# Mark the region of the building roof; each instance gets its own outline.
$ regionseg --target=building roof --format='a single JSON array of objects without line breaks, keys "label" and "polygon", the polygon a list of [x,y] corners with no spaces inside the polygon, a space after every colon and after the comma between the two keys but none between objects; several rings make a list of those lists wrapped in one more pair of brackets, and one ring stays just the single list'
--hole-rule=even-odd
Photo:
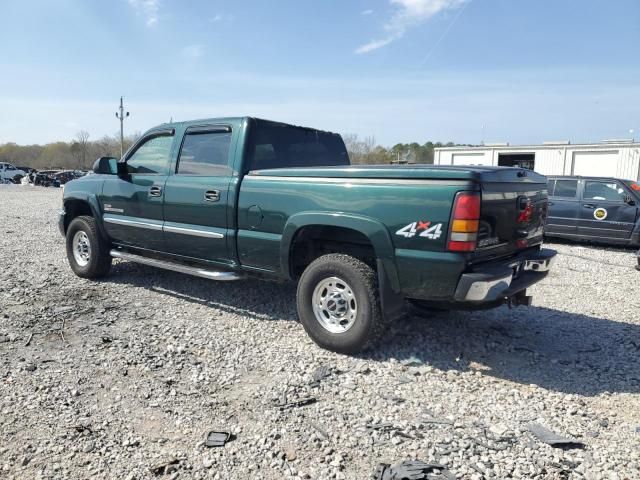
[{"label": "building roof", "polygon": [[560,148],[575,149],[601,149],[606,150],[614,148],[640,148],[640,142],[637,142],[633,141],[626,141],[606,142],[583,144],[551,143],[547,143],[535,145],[518,145],[496,144],[490,144],[478,146],[465,146],[443,147],[436,147],[434,151],[475,151],[498,150],[515,150],[519,151],[526,150],[556,149]]}]

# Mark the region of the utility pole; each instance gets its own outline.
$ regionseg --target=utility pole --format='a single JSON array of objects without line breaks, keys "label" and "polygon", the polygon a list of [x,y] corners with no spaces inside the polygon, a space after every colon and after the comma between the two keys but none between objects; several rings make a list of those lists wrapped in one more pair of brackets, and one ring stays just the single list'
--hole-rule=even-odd
[{"label": "utility pole", "polygon": [[120,100],[119,112],[115,113],[116,117],[120,120],[120,125],[121,155],[121,159],[124,154],[124,142],[123,123],[125,118],[129,117],[130,113],[128,111],[125,113],[123,105],[123,97],[121,97]]}]

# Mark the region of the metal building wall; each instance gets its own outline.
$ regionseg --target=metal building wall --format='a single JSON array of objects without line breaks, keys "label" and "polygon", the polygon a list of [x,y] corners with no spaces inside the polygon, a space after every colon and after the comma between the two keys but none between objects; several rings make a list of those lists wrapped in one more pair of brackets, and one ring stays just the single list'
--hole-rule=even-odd
[{"label": "metal building wall", "polygon": [[610,152],[614,150],[618,152],[617,164],[615,169],[617,177],[640,181],[640,143],[626,145],[614,144],[603,144],[589,145],[568,145],[508,147],[491,147],[481,148],[475,147],[455,149],[436,149],[434,163],[442,165],[462,164],[462,159],[470,159],[467,164],[482,165],[498,165],[498,154],[535,153],[535,159],[536,171],[544,175],[571,175],[573,172],[574,152]]}]

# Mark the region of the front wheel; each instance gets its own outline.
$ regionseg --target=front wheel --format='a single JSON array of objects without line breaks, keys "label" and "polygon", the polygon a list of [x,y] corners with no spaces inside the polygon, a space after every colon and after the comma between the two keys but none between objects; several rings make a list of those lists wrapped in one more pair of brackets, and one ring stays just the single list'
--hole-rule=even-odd
[{"label": "front wheel", "polygon": [[74,273],[80,277],[92,279],[105,276],[110,270],[112,259],[108,251],[108,247],[98,233],[96,223],[94,218],[90,216],[80,216],[72,220],[67,230],[66,237],[66,248],[68,261]]},{"label": "front wheel", "polygon": [[380,306],[376,272],[364,262],[345,254],[329,254],[318,258],[305,269],[298,284],[297,295],[297,308],[299,317],[305,330],[315,343],[324,348],[339,353],[352,354],[372,347],[383,332],[385,327]]}]

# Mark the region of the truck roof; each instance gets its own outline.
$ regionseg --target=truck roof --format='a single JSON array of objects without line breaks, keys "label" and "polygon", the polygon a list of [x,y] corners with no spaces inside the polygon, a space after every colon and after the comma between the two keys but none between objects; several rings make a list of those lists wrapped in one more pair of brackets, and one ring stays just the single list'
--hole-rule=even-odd
[{"label": "truck roof", "polygon": [[271,124],[275,125],[279,125],[318,131],[332,134],[336,134],[335,132],[327,131],[312,127],[296,125],[292,124],[249,116],[239,116],[235,117],[219,117],[207,118],[165,123],[158,125],[150,129],[151,130],[162,128],[181,126],[189,126],[207,124],[214,124],[225,123],[239,125],[246,121],[252,120]]}]

